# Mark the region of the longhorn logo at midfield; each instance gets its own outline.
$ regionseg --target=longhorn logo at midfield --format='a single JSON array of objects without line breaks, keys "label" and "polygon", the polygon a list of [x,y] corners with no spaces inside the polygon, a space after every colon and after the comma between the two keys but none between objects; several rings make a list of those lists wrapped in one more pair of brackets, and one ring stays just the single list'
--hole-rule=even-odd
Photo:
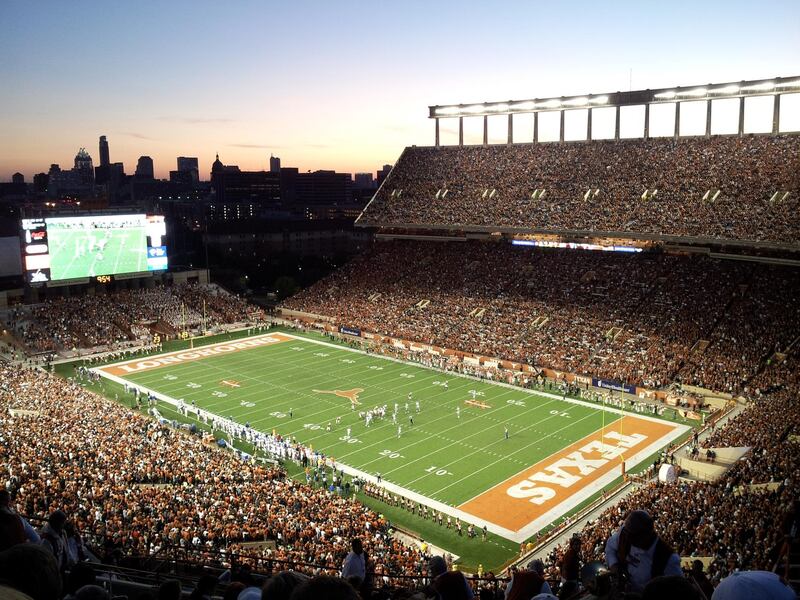
[{"label": "longhorn logo at midfield", "polygon": [[352,405],[356,405],[360,404],[357,396],[365,390],[362,388],[354,388],[349,390],[320,390],[314,389],[313,391],[317,393],[327,394],[331,394],[348,399],[349,399]]}]

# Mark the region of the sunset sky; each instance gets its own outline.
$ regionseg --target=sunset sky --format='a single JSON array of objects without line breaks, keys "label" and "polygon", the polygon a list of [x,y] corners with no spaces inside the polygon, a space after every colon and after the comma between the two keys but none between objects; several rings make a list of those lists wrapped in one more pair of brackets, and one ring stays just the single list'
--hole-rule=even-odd
[{"label": "sunset sky", "polygon": [[405,145],[433,143],[433,122],[427,119],[427,105],[592,93],[800,75],[800,1],[574,2],[366,2],[126,1],[55,1],[1,0],[0,21],[0,182],[20,170],[28,180],[54,162],[69,169],[78,147],[85,146],[97,165],[99,135],[108,136],[112,162],[122,161],[131,174],[140,155],[153,157],[157,176],[166,177],[179,155],[199,157],[201,177],[206,180],[216,151],[225,163],[252,170],[268,168],[269,154],[279,155],[284,166],[352,172],[374,171],[385,163],[393,163]]}]

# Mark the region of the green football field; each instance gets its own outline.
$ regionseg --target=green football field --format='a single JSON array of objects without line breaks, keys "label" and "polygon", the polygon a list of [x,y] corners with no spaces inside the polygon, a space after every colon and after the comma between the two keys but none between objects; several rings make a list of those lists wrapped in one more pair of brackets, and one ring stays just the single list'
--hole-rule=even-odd
[{"label": "green football field", "polygon": [[144,227],[129,227],[124,229],[60,228],[48,228],[51,262],[51,279],[56,280],[147,271],[147,254],[146,233]]},{"label": "green football field", "polygon": [[[616,432],[621,414],[595,405],[442,372],[306,338],[277,334],[283,338],[277,343],[203,357],[190,350],[168,354],[176,364],[153,365],[154,361],[144,360],[145,369],[123,374],[103,366],[100,373],[117,381],[124,380],[168,399],[178,400],[262,432],[276,432],[332,456],[352,474],[365,475],[375,482],[378,472],[390,490],[458,516],[476,515],[475,523],[487,523],[491,530],[511,539],[531,534],[528,520],[549,519],[556,513],[521,517],[516,526],[492,517],[492,508],[474,509],[472,501],[549,457],[562,455],[568,447],[598,432]],[[551,510],[565,510],[620,474],[616,470],[576,497]],[[386,417],[373,420],[368,427],[360,413],[386,405]],[[687,427],[669,423],[670,434],[679,435]],[[532,506],[523,500],[522,511]],[[655,448],[649,444],[647,457]]]}]

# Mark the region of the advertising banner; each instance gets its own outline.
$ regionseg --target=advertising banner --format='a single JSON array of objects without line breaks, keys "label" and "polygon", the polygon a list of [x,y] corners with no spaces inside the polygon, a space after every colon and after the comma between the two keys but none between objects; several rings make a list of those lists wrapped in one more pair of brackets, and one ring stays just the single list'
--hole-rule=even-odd
[{"label": "advertising banner", "polygon": [[592,385],[604,389],[608,389],[614,391],[618,391],[634,395],[636,395],[636,387],[631,385],[626,384],[613,381],[599,379],[597,378],[592,378]]}]

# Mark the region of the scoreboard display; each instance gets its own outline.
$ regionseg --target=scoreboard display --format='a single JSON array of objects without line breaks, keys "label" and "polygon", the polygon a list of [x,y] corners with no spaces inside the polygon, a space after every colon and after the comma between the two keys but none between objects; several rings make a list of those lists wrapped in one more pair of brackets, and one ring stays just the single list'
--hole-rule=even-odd
[{"label": "scoreboard display", "polygon": [[161,271],[168,269],[165,219],[159,215],[131,214],[127,215],[102,215],[22,219],[22,254],[26,282],[33,285],[92,278],[107,283],[115,275]]}]

